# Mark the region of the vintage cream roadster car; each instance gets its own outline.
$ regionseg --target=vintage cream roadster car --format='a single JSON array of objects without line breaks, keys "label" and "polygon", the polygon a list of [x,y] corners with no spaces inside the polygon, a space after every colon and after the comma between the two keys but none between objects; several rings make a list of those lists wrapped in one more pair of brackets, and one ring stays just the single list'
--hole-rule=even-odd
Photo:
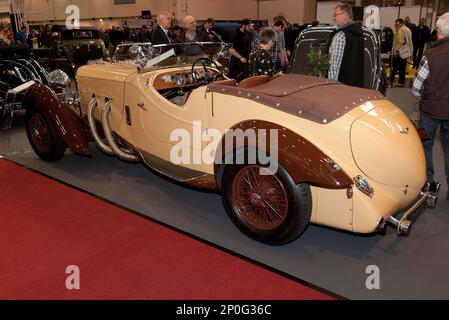
[{"label": "vintage cream roadster car", "polygon": [[372,233],[384,229],[387,223],[393,224],[399,234],[407,234],[414,219],[427,207],[434,207],[440,184],[426,182],[424,151],[416,130],[406,115],[377,91],[352,87],[324,79],[290,73],[273,79],[263,76],[248,78],[238,83],[220,73],[227,57],[222,44],[201,43],[187,45],[152,46],[148,44],[123,45],[119,47],[113,62],[100,62],[79,68],[76,77],[77,92],[70,92],[70,79],[59,70],[50,75],[49,86],[37,83],[28,90],[23,102],[27,109],[26,128],[29,141],[39,157],[47,161],[56,161],[62,158],[68,146],[75,154],[90,156],[89,143],[94,142],[104,152],[130,162],[141,162],[173,179],[195,187],[219,189],[227,212],[234,224],[249,237],[268,244],[277,245],[288,243],[301,235],[310,222],[356,233]]}]

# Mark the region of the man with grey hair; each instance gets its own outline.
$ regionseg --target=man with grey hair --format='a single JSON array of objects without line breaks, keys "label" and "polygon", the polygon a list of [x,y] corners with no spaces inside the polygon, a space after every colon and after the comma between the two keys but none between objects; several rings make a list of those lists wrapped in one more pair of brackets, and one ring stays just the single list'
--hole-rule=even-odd
[{"label": "man with grey hair", "polygon": [[341,82],[348,85],[364,87],[364,43],[363,32],[361,26],[353,20],[352,6],[345,4],[339,4],[334,8],[333,20],[337,28],[331,37],[329,52],[330,52],[330,67],[328,75],[329,79]]},{"label": "man with grey hair", "polygon": [[[420,99],[419,104],[421,119],[421,125],[427,134],[429,139],[423,142],[426,156],[427,172],[427,176],[429,181],[433,180],[434,172],[432,152],[436,130],[440,126],[440,134],[444,155],[446,179],[449,186],[449,80],[449,11],[438,18],[436,25],[437,35],[437,40],[425,54],[421,61],[417,74],[413,82],[412,92],[414,96]],[[449,190],[447,196],[449,200]]]},{"label": "man with grey hair", "polygon": [[184,43],[189,43],[202,42],[204,37],[203,33],[199,30],[197,29],[197,25],[196,21],[194,17],[190,15],[186,15],[182,20],[184,25],[184,30],[175,40],[175,42]]},{"label": "man with grey hair", "polygon": [[[201,31],[198,31],[196,21],[194,17],[190,15],[186,15],[183,19],[184,29],[180,34],[174,41],[177,43],[195,43],[203,41],[204,36]],[[184,54],[192,56],[195,55],[200,55],[203,51],[202,47],[198,45],[194,45],[190,46],[183,47]]]},{"label": "man with grey hair", "polygon": [[171,26],[171,14],[167,12],[163,12],[158,14],[157,18],[157,22],[158,24],[151,34],[151,42],[153,45],[162,44],[168,44],[172,43],[172,41],[169,34],[169,29]]}]

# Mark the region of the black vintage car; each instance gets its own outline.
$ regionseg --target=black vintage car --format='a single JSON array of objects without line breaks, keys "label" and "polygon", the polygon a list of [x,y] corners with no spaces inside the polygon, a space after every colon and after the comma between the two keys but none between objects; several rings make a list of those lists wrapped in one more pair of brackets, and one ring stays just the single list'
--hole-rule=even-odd
[{"label": "black vintage car", "polygon": [[101,39],[99,30],[93,29],[64,29],[60,31],[60,39],[58,45],[57,55],[59,59],[66,59],[66,64],[63,68],[70,76],[74,76],[76,68],[86,64],[91,60],[95,60],[107,57],[108,53],[103,40]]},{"label": "black vintage car", "polygon": [[49,74],[43,67],[30,56],[30,49],[26,46],[16,46],[10,47],[0,48],[0,129],[10,129],[14,112],[21,109],[21,102],[24,94],[27,88],[36,82],[38,82],[49,85]]},{"label": "black vintage car", "polygon": [[[310,68],[309,61],[307,57],[308,53],[313,49],[327,54],[331,35],[335,31],[335,27],[329,26],[318,26],[316,27],[310,27],[301,32],[296,40],[292,59],[289,70],[290,73],[301,74],[309,74]],[[364,87],[380,91],[381,93],[385,94],[388,85],[385,71],[381,57],[381,40],[377,32],[368,28],[363,28],[365,48],[365,66],[364,64],[365,74]]]},{"label": "black vintage car", "polygon": [[382,26],[378,31],[380,35],[381,45],[381,53],[384,54],[389,54],[393,48],[394,34],[393,30],[389,27]]}]

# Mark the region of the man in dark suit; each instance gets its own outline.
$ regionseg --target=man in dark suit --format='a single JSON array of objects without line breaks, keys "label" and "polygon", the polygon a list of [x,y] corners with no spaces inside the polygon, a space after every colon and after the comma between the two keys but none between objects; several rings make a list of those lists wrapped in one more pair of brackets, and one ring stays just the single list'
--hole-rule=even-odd
[{"label": "man in dark suit", "polygon": [[419,65],[423,55],[425,45],[429,42],[430,38],[430,31],[429,27],[426,26],[426,18],[421,18],[419,26],[415,29],[415,39],[416,43],[414,46],[413,59],[414,57],[414,66],[416,69]]},{"label": "man in dark suit", "polygon": [[160,13],[157,17],[157,22],[158,24],[151,34],[151,42],[153,45],[164,44],[171,44],[172,42],[170,38],[169,31],[169,29],[171,25],[171,17],[170,13],[166,12],[162,12],[164,13]]}]

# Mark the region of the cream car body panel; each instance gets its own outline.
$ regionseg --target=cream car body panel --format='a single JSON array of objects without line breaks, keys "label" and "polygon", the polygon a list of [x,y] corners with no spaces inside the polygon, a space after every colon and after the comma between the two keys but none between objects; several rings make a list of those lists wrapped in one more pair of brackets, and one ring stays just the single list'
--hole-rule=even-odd
[{"label": "cream car body panel", "polygon": [[[407,116],[400,110],[392,104],[384,102],[362,116],[352,125],[351,132],[351,137],[352,153],[357,164],[364,174],[379,183],[399,187],[403,187],[407,186],[416,188],[420,188],[425,178],[425,171],[421,170],[417,171],[416,168],[425,161],[425,155],[418,136],[415,130],[411,130],[413,126]],[[414,154],[413,158],[404,155]]]},{"label": "cream car body panel", "polygon": [[[160,70],[150,73],[134,74],[127,79],[125,87],[126,97],[126,104],[130,109],[132,125],[128,125],[124,120],[118,132],[121,137],[128,141],[132,141],[134,146],[144,154],[151,150],[151,154],[167,162],[172,162],[171,153],[174,147],[181,141],[173,136],[174,130],[185,132],[191,137],[196,129],[201,135],[206,131],[207,123],[208,102],[205,98],[205,86],[193,90],[185,105],[181,106],[175,104],[166,99],[156,91],[152,85],[155,78],[166,71]],[[213,166],[202,164],[201,159],[197,159],[196,163],[179,164],[179,166],[200,172],[207,173],[213,172]],[[194,160],[194,150],[201,151],[205,147],[205,143],[198,145],[193,141],[183,146],[183,152],[188,153],[190,159]],[[191,69],[181,68],[180,71],[187,71]]]},{"label": "cream car body panel", "polygon": [[76,75],[77,87],[80,93],[81,101],[81,108],[85,114],[89,103],[92,98],[92,94],[96,95],[99,106],[95,115],[96,119],[100,121],[100,116],[105,104],[105,98],[111,98],[112,114],[110,118],[110,125],[112,130],[117,131],[121,123],[123,114],[125,87],[125,82],[128,77],[137,73],[137,69],[133,66],[106,64],[100,65],[88,65],[79,68]]}]

